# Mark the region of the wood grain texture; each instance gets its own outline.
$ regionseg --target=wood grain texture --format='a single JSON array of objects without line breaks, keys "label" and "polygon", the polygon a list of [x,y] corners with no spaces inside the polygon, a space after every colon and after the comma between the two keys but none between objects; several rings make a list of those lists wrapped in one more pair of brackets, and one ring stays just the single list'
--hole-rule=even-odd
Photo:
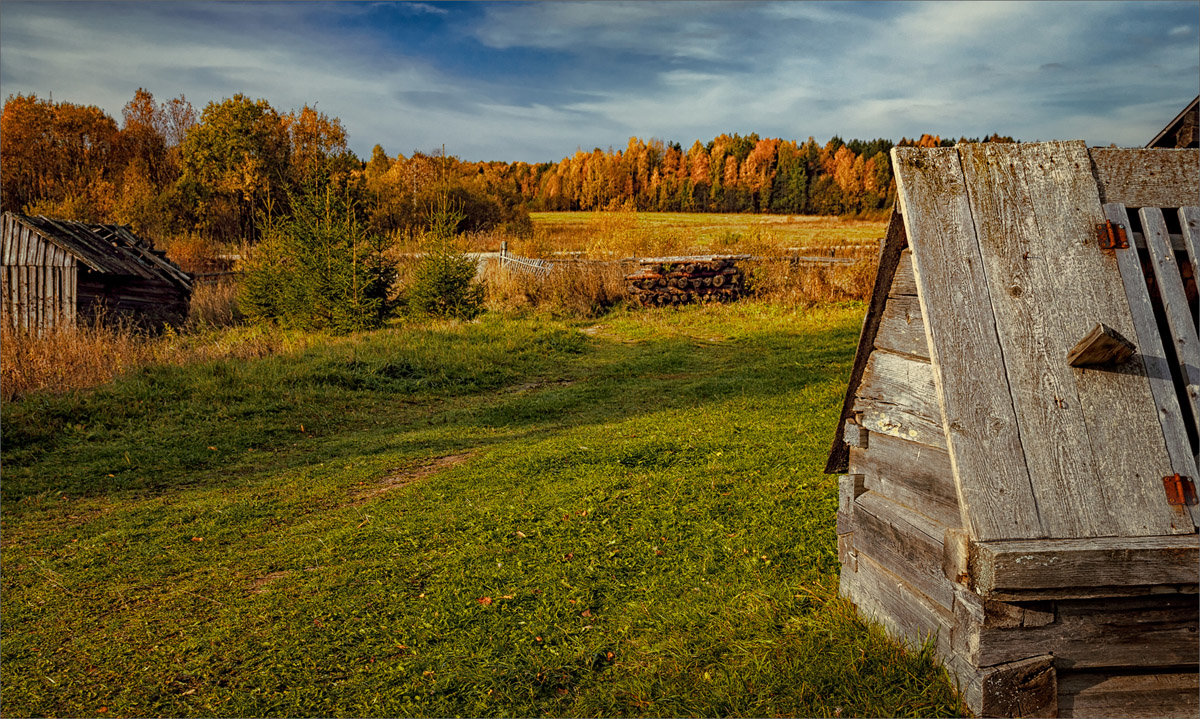
[{"label": "wood grain texture", "polygon": [[916,649],[931,637],[935,638],[938,655],[949,656],[951,649],[951,635],[954,619],[951,613],[926,598],[897,576],[887,570],[865,554],[860,554],[857,561],[857,572],[843,573],[842,593],[857,606],[864,618],[876,621],[883,625],[892,637]]},{"label": "wood grain texture", "polygon": [[1138,149],[1092,148],[1088,151],[1102,202],[1123,204],[1129,207],[1175,207],[1200,205],[1200,149]]},{"label": "wood grain texture", "polygon": [[1200,649],[1196,630],[1200,615],[1195,595],[1152,595],[1141,597],[1060,601],[1056,603],[1054,622],[1040,626],[1012,628],[978,623],[958,626],[979,636],[967,638],[968,651],[962,656],[976,666],[989,666],[1041,654],[1053,654],[1058,669],[1116,667],[1175,667],[1195,663]]},{"label": "wood grain texture", "polygon": [[880,248],[879,262],[866,317],[861,331],[853,368],[848,382],[838,426],[832,442],[825,469],[828,474],[844,472],[849,458],[849,450],[843,438],[844,425],[854,412],[855,397],[871,352],[889,290],[896,272],[902,250],[906,245],[904,224],[898,212],[893,210],[884,240]]},{"label": "wood grain texture", "polygon": [[944,443],[939,410],[936,401],[932,370],[928,363],[882,350],[875,350],[870,355],[855,399],[854,412],[861,413],[858,423],[873,433],[885,434],[933,446]]},{"label": "wood grain texture", "polygon": [[853,519],[855,499],[866,491],[863,475],[858,474],[843,474],[838,477],[839,501],[837,515],[837,534],[841,535],[852,532],[854,528]]},{"label": "wood grain texture", "polygon": [[1117,537],[1073,540],[1024,540],[972,543],[969,562],[972,587],[984,596],[994,591],[1099,586],[1186,584],[1197,584],[1200,579],[1200,540],[1196,534],[1132,538]]},{"label": "wood grain texture", "polygon": [[[996,143],[959,145],[960,155],[1021,439],[1042,527],[1050,538],[1137,536],[1195,531],[1162,501],[1160,486],[1169,465],[1144,367],[1137,358],[1113,372],[1071,368],[1064,360],[1079,339],[1100,322],[1129,337],[1134,331],[1115,256],[1097,250],[1094,229],[1105,219],[1083,142],[1049,142],[1016,145]],[[992,455],[994,462],[1005,462],[1004,456]]]},{"label": "wood grain texture", "polygon": [[899,198],[914,266],[944,432],[969,536],[983,540],[1045,536],[1030,482],[996,330],[996,324],[958,153],[955,149],[892,148],[892,156]]},{"label": "wood grain texture", "polygon": [[864,477],[865,487],[947,526],[961,526],[962,522],[949,457],[945,449],[917,443],[883,434],[875,434],[867,450],[851,449],[850,469]]},{"label": "wood grain texture", "polygon": [[1178,214],[1184,244],[1186,252],[1193,269],[1193,276],[1200,278],[1200,207],[1195,206],[1179,207]]},{"label": "wood grain texture", "polygon": [[929,361],[929,352],[919,300],[916,296],[903,295],[888,297],[874,344],[876,348],[923,359]]},{"label": "wood grain texture", "polygon": [[953,607],[954,589],[942,570],[943,556],[943,536],[947,527],[937,523],[920,514],[906,511],[903,507],[873,492],[866,492],[855,500],[853,517],[856,548],[861,556],[865,554],[929,599],[949,611]]},{"label": "wood grain texture", "polygon": [[1173,671],[1142,674],[1125,674],[1113,672],[1071,672],[1059,673],[1058,680],[1059,691],[1058,702],[1060,717],[1075,717],[1188,718],[1195,719],[1200,713],[1200,676],[1194,669],[1190,671]]},{"label": "wood grain texture", "polygon": [[1136,350],[1135,345],[1126,338],[1102,323],[1098,324],[1068,352],[1067,361],[1068,366],[1077,367],[1119,365],[1130,359]]},{"label": "wood grain texture", "polygon": [[[1135,328],[1135,336],[1130,338],[1137,344],[1155,404],[1155,409],[1164,438],[1172,473],[1177,472],[1184,476],[1197,477],[1196,460],[1191,448],[1160,331],[1143,273],[1142,264],[1134,247],[1115,251],[1126,297]],[[1126,208],[1119,204],[1105,204],[1104,209],[1106,219],[1129,228],[1130,222]],[[1200,520],[1200,509],[1191,507],[1193,526]]]},{"label": "wood grain texture", "polygon": [[889,297],[910,296],[914,297],[918,294],[913,268],[912,253],[910,249],[904,249],[901,253],[889,293]]}]

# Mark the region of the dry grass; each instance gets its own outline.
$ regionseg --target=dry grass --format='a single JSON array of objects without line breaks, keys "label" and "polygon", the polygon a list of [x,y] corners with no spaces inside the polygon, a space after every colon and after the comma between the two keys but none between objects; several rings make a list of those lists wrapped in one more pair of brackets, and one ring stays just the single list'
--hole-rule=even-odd
[{"label": "dry grass", "polygon": [[151,335],[127,323],[93,321],[84,325],[54,329],[40,334],[12,329],[7,318],[0,321],[0,400],[10,401],[30,393],[42,391],[57,393],[99,386],[128,371],[152,364],[182,365],[226,358],[248,359],[266,356],[305,346],[314,340],[314,336],[288,332],[269,327],[239,326],[226,328],[196,327],[182,333],[169,329],[158,335]]},{"label": "dry grass", "polygon": [[237,298],[240,284],[235,276],[220,277],[214,282],[195,282],[191,301],[188,322],[189,326],[214,327],[230,326],[239,322],[242,316],[237,307]]},{"label": "dry grass", "polygon": [[502,310],[545,309],[562,316],[583,317],[597,316],[626,296],[624,281],[625,271],[620,263],[580,262],[558,262],[547,276],[539,277],[533,274],[499,267],[497,263],[489,263],[482,276],[487,290],[486,305],[489,310]]}]

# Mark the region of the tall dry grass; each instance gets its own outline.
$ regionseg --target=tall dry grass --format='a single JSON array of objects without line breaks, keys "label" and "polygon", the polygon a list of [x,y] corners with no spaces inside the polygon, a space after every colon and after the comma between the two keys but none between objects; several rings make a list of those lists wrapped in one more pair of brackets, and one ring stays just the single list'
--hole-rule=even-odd
[{"label": "tall dry grass", "polygon": [[569,262],[559,261],[544,278],[518,269],[501,268],[498,263],[489,263],[482,274],[486,289],[485,305],[489,310],[502,311],[541,309],[560,316],[591,317],[601,314],[626,297],[624,278],[626,271],[619,262]]}]

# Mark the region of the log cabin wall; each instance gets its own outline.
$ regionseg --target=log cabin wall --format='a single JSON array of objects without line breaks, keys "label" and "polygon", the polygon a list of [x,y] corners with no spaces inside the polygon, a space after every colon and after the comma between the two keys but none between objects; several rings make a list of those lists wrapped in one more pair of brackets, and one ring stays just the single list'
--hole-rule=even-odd
[{"label": "log cabin wall", "polygon": [[28,331],[35,331],[71,324],[75,321],[77,264],[73,256],[47,241],[39,234],[19,222],[12,215],[6,214],[3,219],[0,255],[3,260],[3,319],[13,328]]}]

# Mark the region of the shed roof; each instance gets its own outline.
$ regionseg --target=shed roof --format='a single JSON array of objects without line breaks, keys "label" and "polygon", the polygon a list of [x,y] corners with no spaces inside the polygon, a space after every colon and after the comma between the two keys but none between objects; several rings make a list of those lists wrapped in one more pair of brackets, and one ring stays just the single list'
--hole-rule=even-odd
[{"label": "shed roof", "polygon": [[1196,97],[1170,122],[1148,143],[1146,147],[1169,148],[1194,148],[1200,146],[1200,96]]},{"label": "shed roof", "polygon": [[69,253],[90,270],[103,274],[161,281],[188,291],[192,285],[192,277],[178,266],[166,258],[164,251],[154,249],[152,242],[133,234],[128,226],[112,224],[94,224],[13,213],[5,213],[50,243]]},{"label": "shed roof", "polygon": [[[961,144],[953,148],[895,148],[892,152],[899,199],[882,252],[880,273],[859,344],[843,425],[865,366],[901,250],[910,247],[944,431],[968,532],[976,540],[1153,536],[1195,532],[1189,511],[1167,503],[1162,478],[1175,472],[1196,477],[1196,457],[1180,427],[1184,416],[1169,377],[1168,358],[1154,321],[1143,283],[1138,297],[1124,277],[1142,277],[1136,250],[1101,251],[1096,242],[1097,226],[1115,217],[1133,232],[1125,208],[1175,208],[1200,205],[1200,153],[1195,150],[1146,150],[1088,149],[1083,142]],[[1139,352],[1112,371],[1068,366],[1067,353],[1100,322],[1134,341]],[[844,471],[847,457],[839,426],[827,470]],[[1200,231],[1183,220],[1185,240]],[[1200,387],[1191,377],[1188,391],[1194,399]]]}]

